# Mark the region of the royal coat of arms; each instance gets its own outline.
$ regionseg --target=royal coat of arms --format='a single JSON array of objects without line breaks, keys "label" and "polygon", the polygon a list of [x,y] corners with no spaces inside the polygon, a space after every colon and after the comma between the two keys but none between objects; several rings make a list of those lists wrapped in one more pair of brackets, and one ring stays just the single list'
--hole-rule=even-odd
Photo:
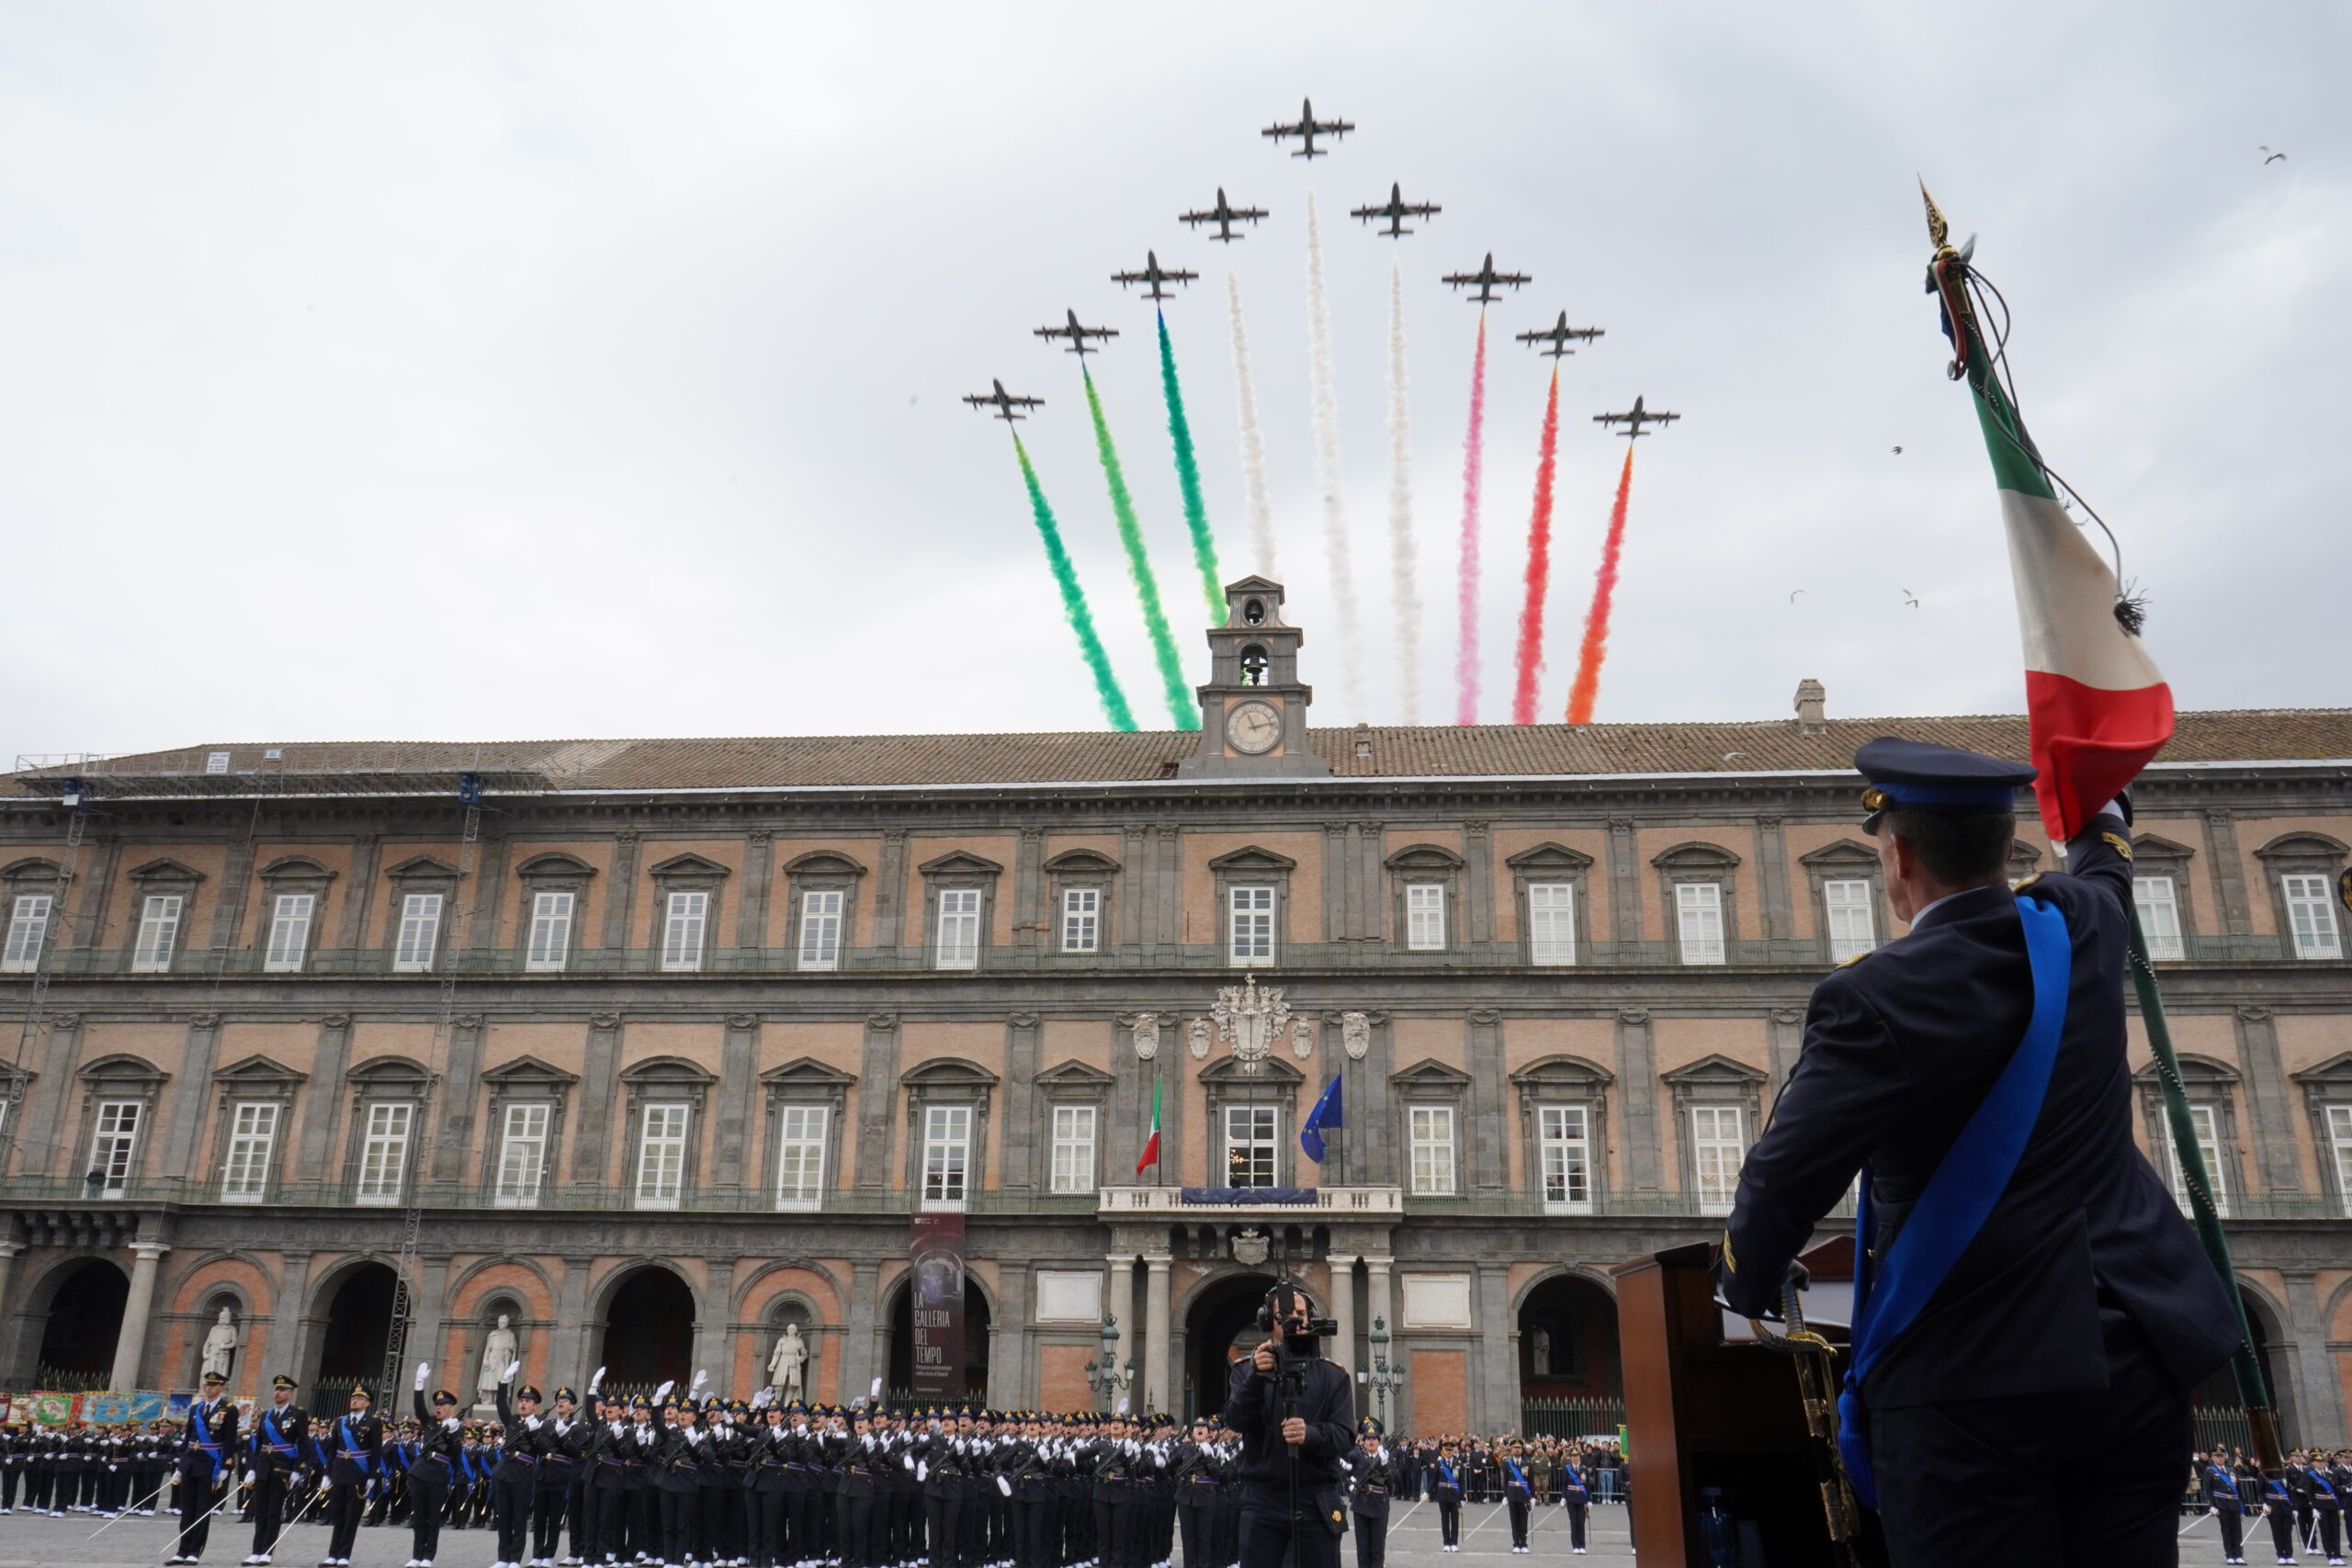
[{"label": "royal coat of arms", "polygon": [[1246,1073],[1255,1073],[1270,1055],[1291,1021],[1291,1010],[1280,987],[1258,987],[1253,975],[1242,986],[1222,987],[1211,1013],[1218,1034],[1228,1042],[1232,1054]]}]

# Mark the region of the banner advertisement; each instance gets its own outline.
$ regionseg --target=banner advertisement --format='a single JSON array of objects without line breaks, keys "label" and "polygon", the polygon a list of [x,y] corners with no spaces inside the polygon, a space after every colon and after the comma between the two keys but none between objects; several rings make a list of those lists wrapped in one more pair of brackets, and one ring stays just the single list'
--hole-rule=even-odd
[{"label": "banner advertisement", "polygon": [[910,1232],[911,1393],[919,1399],[962,1399],[967,1392],[965,1301],[965,1218],[961,1213],[916,1214],[912,1219]]}]

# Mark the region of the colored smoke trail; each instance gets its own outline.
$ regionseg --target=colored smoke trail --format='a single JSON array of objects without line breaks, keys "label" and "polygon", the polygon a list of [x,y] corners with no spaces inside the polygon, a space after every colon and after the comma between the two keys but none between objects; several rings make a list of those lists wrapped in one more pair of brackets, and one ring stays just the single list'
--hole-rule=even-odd
[{"label": "colored smoke trail", "polygon": [[1420,672],[1419,637],[1422,610],[1418,594],[1416,542],[1413,530],[1408,384],[1401,265],[1393,263],[1388,371],[1388,434],[1391,461],[1389,526],[1396,620],[1396,632],[1403,721],[1408,725],[1419,724]]},{"label": "colored smoke trail", "polygon": [[1213,536],[1205,513],[1193,438],[1184,409],[1171,342],[1162,311],[1157,321],[1162,381],[1173,452],[1195,562],[1209,606],[1211,626],[1223,624],[1225,617],[1223,587]]},{"label": "colored smoke trail", "polygon": [[1328,305],[1315,197],[1309,193],[1306,202],[1307,283],[1315,426],[1324,513],[1326,552],[1339,637],[1343,695],[1349,717],[1362,719],[1367,708],[1363,682],[1359,607],[1355,592],[1340,468],[1338,422]]},{"label": "colored smoke trail", "polygon": [[1476,349],[1467,427],[1464,446],[1464,495],[1458,573],[1457,725],[1476,725],[1480,684],[1480,656],[1478,633],[1480,500],[1483,463],[1483,427],[1487,336],[1485,312],[1482,307]]},{"label": "colored smoke trail", "polygon": [[1543,425],[1530,527],[1524,597],[1520,621],[1516,661],[1516,677],[1511,722],[1519,726],[1536,723],[1537,690],[1544,666],[1544,608],[1547,591],[1556,455],[1559,374],[1555,364]]},{"label": "colored smoke trail", "polygon": [[1201,722],[1193,694],[1188,691],[1124,472],[1090,371],[1081,370],[1099,451],[1120,536],[1127,556],[1131,578],[1138,594],[1170,714],[1178,729],[1197,729]]},{"label": "colored smoke trail", "polygon": [[1619,563],[1626,518],[1634,450],[1629,443],[1595,585],[1594,596],[1587,617],[1577,670],[1568,701],[1566,722],[1578,725],[1591,722],[1602,663],[1606,653],[1611,602],[1619,573]]},{"label": "colored smoke trail", "polygon": [[1138,728],[1096,629],[1091,609],[1060,534],[1060,530],[1023,443],[1015,432],[1013,439],[1036,525],[1062,600],[1065,616],[1079,639],[1081,653],[1091,671],[1107,720],[1116,731],[1135,731]]},{"label": "colored smoke trail", "polygon": [[1258,417],[1249,346],[1237,275],[1229,270],[1227,279],[1242,464],[1256,571],[1270,577],[1275,574],[1275,551],[1265,472],[1263,442]]}]

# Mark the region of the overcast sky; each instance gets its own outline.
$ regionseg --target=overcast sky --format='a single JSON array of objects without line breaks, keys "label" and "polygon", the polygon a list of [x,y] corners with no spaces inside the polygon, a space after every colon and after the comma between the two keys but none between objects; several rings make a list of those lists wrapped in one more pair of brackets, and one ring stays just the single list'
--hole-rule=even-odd
[{"label": "overcast sky", "polygon": [[[1279,557],[1321,723],[1402,720],[1387,546],[1386,317],[1391,261],[1404,265],[1425,721],[1451,717],[1466,389],[1478,313],[1437,280],[1487,254],[1535,282],[1492,310],[1481,604],[1486,721],[1505,720],[1547,365],[1508,335],[1567,315],[1608,335],[1566,363],[1544,716],[1560,716],[1622,448],[1589,420],[1641,394],[1686,418],[1640,448],[1601,719],[1775,718],[1813,675],[1837,715],[2018,711],[2023,694],[2007,565],[1983,447],[1923,293],[1919,172],[2017,312],[2012,358],[2043,452],[2113,523],[2151,609],[2149,642],[2185,707],[2345,705],[2352,209],[2352,14],[2337,5],[1389,6],[5,5],[0,28],[0,757],[229,740],[600,737],[1096,728],[1103,721],[1053,589],[1003,429],[956,400],[995,378],[1048,402],[1023,428],[1139,718],[1167,725],[1071,359],[1030,334],[1069,308],[1124,333],[1094,364],[1193,680],[1204,648],[1145,305],[1108,280],[1148,251],[1205,275],[1169,312],[1226,576],[1251,570],[1225,287],[1236,270],[1251,338]],[[1363,711],[1344,698],[1311,418],[1304,257],[1308,194],[1323,214],[1344,491],[1367,642]],[[1306,96],[1360,129],[1311,164],[1259,136]],[[1344,217],[1396,182],[1445,210],[1399,243]],[[1227,247],[1175,221],[1222,186],[1272,217]]]}]

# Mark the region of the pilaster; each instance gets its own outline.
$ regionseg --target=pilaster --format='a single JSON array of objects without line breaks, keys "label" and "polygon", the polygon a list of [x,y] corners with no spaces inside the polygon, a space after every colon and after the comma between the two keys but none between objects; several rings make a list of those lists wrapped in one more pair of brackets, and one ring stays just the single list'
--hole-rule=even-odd
[{"label": "pilaster", "polygon": [[2223,808],[2208,808],[2203,814],[2208,862],[2226,935],[2245,935],[2253,933],[2251,906],[2233,813]]},{"label": "pilaster", "polygon": [[[908,836],[905,828],[893,827],[884,829],[874,892],[874,947],[886,953],[902,945],[908,874]],[[920,947],[920,932],[915,944]]]},{"label": "pilaster", "polygon": [[444,1078],[442,1131],[434,1150],[431,1168],[434,1180],[462,1181],[472,1166],[470,1156],[485,1021],[483,1014],[462,1014],[452,1020],[447,1068]]},{"label": "pilaster", "polygon": [[363,944],[367,914],[376,896],[377,877],[381,857],[382,835],[379,830],[361,833],[353,845],[350,873],[338,919],[335,946],[346,951],[359,948]]},{"label": "pilaster", "polygon": [[571,1170],[571,1185],[576,1190],[593,1190],[605,1184],[609,1152],[609,1133],[616,1108],[618,1061],[621,1054],[622,1016],[616,1012],[592,1014],[588,1021]]},{"label": "pilaster", "polygon": [[625,829],[615,833],[611,876],[605,908],[602,944],[616,959],[628,948],[634,901],[637,890],[637,871],[641,839],[637,831]]},{"label": "pilaster", "polygon": [[711,1187],[722,1190],[741,1190],[745,1185],[749,1122],[757,1096],[754,1074],[759,1049],[762,1019],[753,1013],[738,1013],[726,1016],[716,1107],[717,1118]]},{"label": "pilaster", "polygon": [[1487,943],[1496,940],[1495,873],[1489,823],[1481,819],[1464,823],[1465,853],[1464,884],[1463,901],[1464,940],[1472,943]]},{"label": "pilaster", "polygon": [[2285,1076],[2272,1009],[2261,1006],[2240,1006],[2234,1012],[2234,1032],[2266,1195],[2302,1192],[2303,1183],[2294,1132],[2296,1118],[2293,1091]]},{"label": "pilaster", "polygon": [[888,1189],[892,1114],[896,1094],[899,1048],[899,1016],[891,1013],[874,1013],[866,1018],[861,1056],[860,1078],[857,1087],[858,1139],[854,1187],[862,1191],[880,1191]]},{"label": "pilaster", "polygon": [[1607,867],[1610,885],[1609,938],[1619,942],[1639,942],[1645,936],[1640,900],[1640,871],[1634,821],[1627,818],[1611,818],[1608,823]]},{"label": "pilaster", "polygon": [[210,1089],[222,1019],[220,1013],[208,1012],[192,1015],[174,1081],[171,1109],[157,1173],[168,1177],[195,1177],[196,1143],[201,1127],[204,1104]]},{"label": "pilaster", "polygon": [[1646,1010],[1628,1009],[1618,1011],[1616,1034],[1618,1082],[1621,1087],[1624,1124],[1624,1177],[1629,1192],[1650,1195],[1659,1190],[1661,1160],[1658,1145],[1657,1089],[1651,1016]]},{"label": "pilaster", "polygon": [[1795,933],[1783,819],[1776,816],[1761,816],[1755,819],[1753,829],[1761,934],[1766,940],[1781,941],[1792,938]]},{"label": "pilaster", "polygon": [[747,833],[735,945],[740,949],[758,949],[765,946],[774,866],[773,830],[757,828]]},{"label": "pilaster", "polygon": [[303,1097],[302,1122],[299,1136],[301,1176],[322,1180],[329,1179],[341,1163],[334,1157],[334,1129],[345,1100],[344,1077],[347,1065],[353,1019],[349,1013],[332,1013],[319,1019],[311,1080],[316,1087]]},{"label": "pilaster", "polygon": [[1499,1135],[1486,1135],[1487,1129],[1498,1129],[1505,1124],[1502,1021],[1498,1010],[1476,1008],[1468,1015],[1467,1068],[1470,1077],[1470,1124],[1462,1131],[1473,1186],[1482,1192],[1501,1192],[1507,1182],[1504,1141]]}]

